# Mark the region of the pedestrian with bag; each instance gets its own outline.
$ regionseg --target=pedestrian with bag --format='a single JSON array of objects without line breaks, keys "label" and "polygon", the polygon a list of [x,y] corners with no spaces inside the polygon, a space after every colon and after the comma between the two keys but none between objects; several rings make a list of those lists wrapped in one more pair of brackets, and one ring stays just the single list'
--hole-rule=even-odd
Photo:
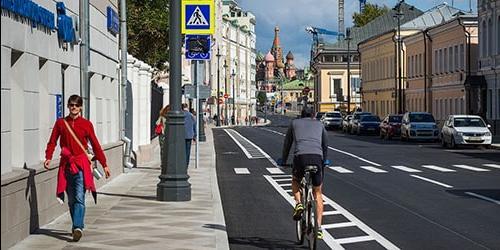
[{"label": "pedestrian with bag", "polygon": [[156,123],[155,132],[159,137],[160,152],[160,156],[163,157],[163,151],[166,140],[167,135],[166,134],[166,129],[167,115],[170,110],[170,105],[167,105],[160,110],[158,119],[157,119]]},{"label": "pedestrian with bag", "polygon": [[[92,168],[91,160],[97,159],[103,167],[107,179],[111,174],[103,151],[95,133],[92,123],[81,116],[83,101],[82,97],[75,95],[71,95],[68,100],[67,106],[69,110],[69,115],[63,118],[57,119],[53,127],[52,132],[45,151],[45,155],[44,168],[49,169],[50,164],[58,139],[61,150],[61,155],[58,172],[56,195],[60,203],[64,202],[64,191],[68,197],[68,204],[72,221],[72,231],[73,241],[79,241],[83,234],[85,211],[85,193],[87,190],[91,192],[95,203],[97,203],[97,194],[93,175],[98,175],[98,170]],[[88,152],[88,141],[91,145],[95,156]]]}]

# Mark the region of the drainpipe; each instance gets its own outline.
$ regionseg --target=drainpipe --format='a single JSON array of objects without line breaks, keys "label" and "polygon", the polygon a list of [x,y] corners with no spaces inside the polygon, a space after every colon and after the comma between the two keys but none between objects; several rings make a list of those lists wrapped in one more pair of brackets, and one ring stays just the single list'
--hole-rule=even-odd
[{"label": "drainpipe", "polygon": [[394,92],[394,113],[399,113],[398,110],[398,101],[397,103],[398,97],[398,80],[397,76],[398,66],[399,61],[398,63],[399,58],[397,58],[398,52],[398,47],[397,42],[395,39],[395,34],[392,39],[394,43],[394,57],[396,60],[395,59],[394,70],[395,83]]},{"label": "drainpipe", "polygon": [[131,140],[125,136],[125,123],[126,109],[127,105],[126,98],[127,74],[127,36],[126,13],[126,0],[120,0],[120,35],[121,69],[120,104],[120,126],[121,138],[125,145],[125,151],[123,157],[123,166],[127,168],[132,168],[134,165],[130,162],[131,152]]},{"label": "drainpipe", "polygon": [[[471,75],[471,35],[469,31],[468,32],[464,24],[461,19],[458,19],[459,25],[461,25],[464,31],[466,39],[467,45],[467,75],[465,79],[467,79],[467,77]],[[466,113],[469,114],[471,113],[471,109],[470,92],[468,91],[466,91],[466,100],[467,108]]]},{"label": "drainpipe", "polygon": [[[427,51],[427,38],[431,44],[432,42],[432,40],[428,33],[428,30],[424,30],[423,32],[424,38],[424,110],[425,112],[429,112],[428,109],[427,94],[428,96],[428,78],[427,65],[428,61],[427,56],[428,58]],[[429,73],[430,74],[432,74],[432,68]],[[431,53],[430,57],[432,58],[432,50]],[[434,57],[431,61],[435,60],[435,58]]]}]

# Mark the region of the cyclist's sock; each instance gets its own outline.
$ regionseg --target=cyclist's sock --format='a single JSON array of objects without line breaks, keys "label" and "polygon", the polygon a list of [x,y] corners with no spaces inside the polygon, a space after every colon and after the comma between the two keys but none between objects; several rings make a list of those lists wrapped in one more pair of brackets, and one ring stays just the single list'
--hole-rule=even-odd
[{"label": "cyclist's sock", "polygon": [[293,219],[296,220],[300,220],[300,219],[302,215],[302,213],[304,209],[303,205],[300,203],[299,203],[294,207],[293,214]]}]

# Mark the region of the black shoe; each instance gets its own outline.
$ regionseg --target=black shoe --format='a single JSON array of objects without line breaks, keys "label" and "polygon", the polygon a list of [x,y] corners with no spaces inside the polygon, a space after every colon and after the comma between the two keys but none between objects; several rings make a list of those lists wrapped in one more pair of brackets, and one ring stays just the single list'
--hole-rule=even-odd
[{"label": "black shoe", "polygon": [[74,242],[78,242],[81,238],[83,234],[83,233],[82,229],[78,228],[77,228],[73,230],[73,240]]}]

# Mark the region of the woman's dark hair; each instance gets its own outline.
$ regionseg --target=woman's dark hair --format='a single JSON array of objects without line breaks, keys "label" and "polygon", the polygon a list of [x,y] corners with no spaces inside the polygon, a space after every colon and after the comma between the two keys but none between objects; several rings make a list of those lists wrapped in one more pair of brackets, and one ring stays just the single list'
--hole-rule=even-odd
[{"label": "woman's dark hair", "polygon": [[314,113],[314,109],[312,107],[306,106],[302,109],[301,113],[301,117],[303,118],[307,118],[305,117],[309,118],[312,117]]},{"label": "woman's dark hair", "polygon": [[80,106],[84,105],[83,104],[83,100],[81,96],[77,95],[71,95],[68,99],[68,106],[71,103],[75,103],[79,105]]}]

